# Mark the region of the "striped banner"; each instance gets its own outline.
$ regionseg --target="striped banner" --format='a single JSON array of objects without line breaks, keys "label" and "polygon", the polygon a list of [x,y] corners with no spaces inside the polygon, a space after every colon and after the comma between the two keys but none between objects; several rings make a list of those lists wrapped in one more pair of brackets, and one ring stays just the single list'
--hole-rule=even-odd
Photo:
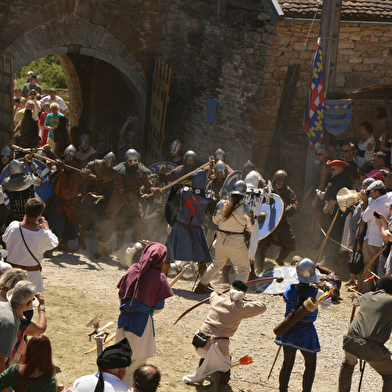
[{"label": "striped banner", "polygon": [[324,128],[330,133],[336,136],[341,134],[349,127],[352,117],[352,100],[325,100],[324,121]]}]

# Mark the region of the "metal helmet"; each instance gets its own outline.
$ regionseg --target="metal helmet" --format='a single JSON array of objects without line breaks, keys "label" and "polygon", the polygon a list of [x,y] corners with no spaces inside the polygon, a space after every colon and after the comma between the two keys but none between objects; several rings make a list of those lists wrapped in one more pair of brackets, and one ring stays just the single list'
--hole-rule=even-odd
[{"label": "metal helmet", "polygon": [[130,166],[132,162],[134,162],[139,163],[140,155],[135,149],[130,149],[125,153],[125,157],[124,155],[126,161]]},{"label": "metal helmet", "polygon": [[282,179],[286,181],[286,180],[288,176],[287,172],[285,170],[281,169],[281,170],[276,171],[273,177],[273,178],[272,182],[275,183],[278,179]]},{"label": "metal helmet", "polygon": [[227,176],[228,172],[226,164],[221,160],[218,160],[215,165],[214,171],[216,175],[221,174],[222,178],[228,177]]},{"label": "metal helmet", "polygon": [[175,140],[171,143],[170,147],[170,151],[172,155],[173,155],[179,152],[181,148],[181,144],[179,140],[177,140],[179,139]]},{"label": "metal helmet", "polygon": [[38,150],[37,148],[36,154],[42,156],[43,158],[47,158],[47,156],[43,150],[41,149],[43,148],[39,148]]},{"label": "metal helmet", "polygon": [[225,162],[225,155],[226,155],[224,151],[225,150],[223,150],[219,148],[215,152],[214,157],[216,161],[220,160],[224,162]]},{"label": "metal helmet", "polygon": [[113,152],[109,152],[104,156],[103,160],[107,166],[112,167],[116,165],[116,157],[114,153]]},{"label": "metal helmet", "polygon": [[192,188],[197,189],[205,190],[207,183],[207,175],[205,171],[203,170],[197,170],[192,176]]},{"label": "metal helmet", "polygon": [[192,165],[196,162],[197,156],[195,152],[191,150],[189,150],[185,153],[184,158],[184,163],[187,165]]},{"label": "metal helmet", "polygon": [[87,134],[82,134],[79,139],[79,146],[83,148],[85,148],[87,143],[89,143],[91,146],[91,139],[89,135]]},{"label": "metal helmet", "polygon": [[245,175],[249,174],[252,170],[255,170],[255,166],[249,159],[244,165],[242,170]]},{"label": "metal helmet", "polygon": [[239,195],[246,196],[246,183],[242,180],[240,180],[235,183],[235,184],[232,191],[231,190],[230,195]]},{"label": "metal helmet", "polygon": [[25,167],[23,162],[15,160],[12,160],[9,164],[9,171],[10,175],[20,174],[24,173],[24,169]]},{"label": "metal helmet", "polygon": [[296,270],[298,277],[299,282],[304,283],[315,283],[320,278],[320,274],[315,265],[310,259],[306,258],[305,258],[301,260],[300,260],[296,266]]},{"label": "metal helmet", "polygon": [[251,190],[258,189],[259,187],[259,183],[260,179],[258,173],[254,170],[250,171],[245,178],[245,182],[247,186],[247,188]]},{"label": "metal helmet", "polygon": [[64,150],[64,155],[65,161],[69,162],[70,158],[71,157],[75,157],[77,153],[77,149],[71,144]]},{"label": "metal helmet", "polygon": [[9,146],[5,146],[2,150],[1,152],[1,156],[4,157],[12,157],[12,151],[10,147]]}]

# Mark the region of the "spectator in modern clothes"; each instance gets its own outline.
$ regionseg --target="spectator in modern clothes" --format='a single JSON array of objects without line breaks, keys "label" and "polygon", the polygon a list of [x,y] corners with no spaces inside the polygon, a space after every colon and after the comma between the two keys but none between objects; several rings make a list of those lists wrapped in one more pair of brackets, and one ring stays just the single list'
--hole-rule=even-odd
[{"label": "spectator in modern clothes", "polygon": [[60,113],[65,114],[68,109],[68,108],[64,101],[61,97],[57,95],[57,92],[55,88],[51,88],[49,91],[49,95],[45,96],[46,97],[41,98],[40,102],[41,104],[46,103],[46,102],[50,104],[52,103],[56,103],[59,105]]},{"label": "spectator in modern clothes", "polygon": [[25,83],[22,89],[22,94],[24,97],[28,97],[29,93],[29,91],[33,89],[41,95],[42,95],[42,89],[37,83],[37,76],[33,74],[33,75],[30,76],[29,81],[30,82]]},{"label": "spectator in modern clothes", "polygon": [[23,317],[23,312],[29,309],[36,293],[36,289],[33,283],[24,280],[19,282],[15,285],[11,302],[1,302],[0,305],[0,375],[5,369],[7,360],[11,355],[15,344],[17,340],[17,334],[20,322],[20,317]]},{"label": "spectator in modern clothes", "polygon": [[146,364],[141,366],[135,370],[133,377],[134,382],[133,387],[133,392],[145,392],[143,391],[153,392],[157,391],[160,383],[161,377],[160,371],[154,365],[150,365]]},{"label": "spectator in modern clothes", "polygon": [[40,146],[42,147],[47,144],[49,129],[44,127],[44,124],[47,116],[50,112],[50,104],[46,102],[46,103],[43,104],[43,111],[40,116],[38,124],[39,126],[40,138],[41,136]]}]

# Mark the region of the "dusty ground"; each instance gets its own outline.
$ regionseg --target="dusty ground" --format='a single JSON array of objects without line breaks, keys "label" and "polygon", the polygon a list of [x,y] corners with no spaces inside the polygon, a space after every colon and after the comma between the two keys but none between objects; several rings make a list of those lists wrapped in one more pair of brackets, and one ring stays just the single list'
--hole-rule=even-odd
[{"label": "dusty ground", "polygon": [[[80,324],[88,321],[96,313],[104,310],[105,314],[102,325],[109,321],[116,321],[118,314],[118,302],[116,284],[125,271],[114,256],[96,261],[91,259],[96,243],[95,237],[88,233],[88,249],[83,253],[76,253],[72,255],[55,252],[53,259],[47,259],[43,262],[49,323],[47,334],[54,343],[54,354],[58,372],[57,380],[66,386],[73,382],[76,377],[94,372],[95,366],[95,353],[88,357],[81,354],[94,345],[86,339],[89,328],[64,333],[73,321]],[[206,297],[192,293],[193,280],[180,280],[174,287],[174,296],[166,301],[166,305],[163,311],[154,317],[156,330],[157,354],[149,361],[158,366],[162,373],[161,391],[206,391],[210,389],[207,385],[198,387],[181,384],[182,377],[195,371],[197,367],[198,359],[191,344],[192,337],[203,321],[208,311],[208,305],[203,305],[182,319],[177,325],[173,326],[174,321],[185,309]],[[237,332],[231,341],[231,350],[234,361],[247,353],[254,358],[255,364],[233,368],[231,381],[225,391],[278,391],[278,377],[282,359],[281,353],[269,381],[266,380],[278,346],[274,342],[273,328],[283,319],[284,307],[282,297],[253,293],[249,293],[246,298],[261,301],[267,305],[267,310],[263,315],[242,322]],[[320,311],[315,325],[318,332],[322,350],[318,355],[318,363],[313,391],[323,392],[337,390],[337,383],[342,353],[342,335],[347,331],[351,310],[349,295],[346,289],[342,289],[342,303]],[[362,388],[363,392],[382,390],[381,379],[370,367],[366,367]],[[301,391],[303,365],[302,356],[298,353],[298,359],[293,370],[290,383],[290,391]],[[352,391],[357,390],[359,378],[359,369],[355,370]],[[226,289],[228,285],[214,284],[217,289]],[[56,309],[61,309],[61,316],[52,317]],[[78,246],[74,240],[69,245],[76,250]],[[308,257],[314,257],[315,251],[307,251]],[[267,267],[272,267],[273,263],[268,263]],[[116,330],[111,326],[110,332]]]}]

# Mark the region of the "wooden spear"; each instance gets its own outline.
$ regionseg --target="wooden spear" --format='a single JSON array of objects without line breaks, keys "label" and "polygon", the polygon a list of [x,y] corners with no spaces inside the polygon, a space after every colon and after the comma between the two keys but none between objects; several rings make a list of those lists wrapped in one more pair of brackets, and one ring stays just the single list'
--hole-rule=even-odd
[{"label": "wooden spear", "polygon": [[[162,192],[176,184],[180,182],[194,174],[195,172],[199,170],[203,170],[205,167],[209,165],[209,162],[202,165],[196,169],[179,178],[175,180],[163,187],[158,189]],[[155,193],[151,193],[143,196],[143,198],[149,198],[155,195],[153,194]]]},{"label": "wooden spear", "polygon": [[[180,320],[187,314],[196,308],[203,304],[208,302],[210,299],[209,297],[194,305],[181,314],[174,323],[174,325]],[[275,280],[279,283],[283,281],[283,277],[269,277],[267,278],[260,278],[256,279],[246,282],[246,284],[252,284],[266,281]],[[223,294],[231,290],[229,288],[225,290],[220,294]]]},{"label": "wooden spear", "polygon": [[331,223],[325,236],[321,245],[315,258],[313,262],[314,262],[315,266],[320,258],[325,246],[330,234],[333,227],[340,211],[339,209],[338,209]]}]

